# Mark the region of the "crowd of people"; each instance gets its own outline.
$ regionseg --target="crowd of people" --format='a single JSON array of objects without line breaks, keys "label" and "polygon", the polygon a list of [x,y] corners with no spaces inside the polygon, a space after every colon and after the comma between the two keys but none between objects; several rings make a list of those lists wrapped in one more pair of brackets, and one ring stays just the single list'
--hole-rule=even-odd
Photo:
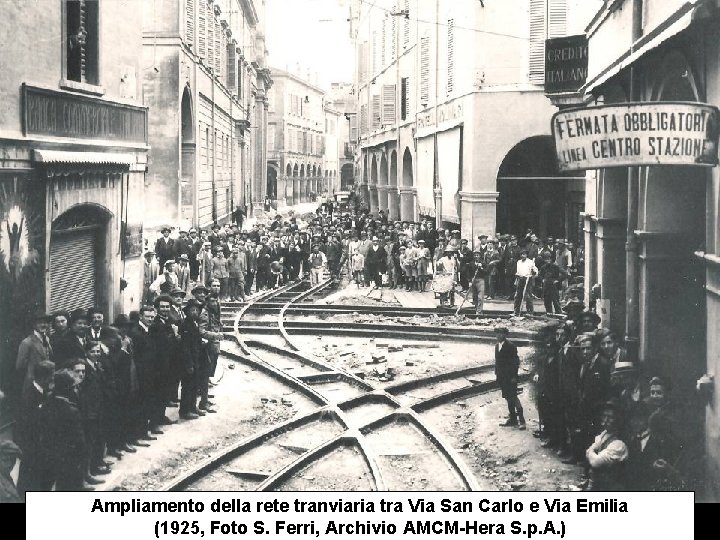
[{"label": "crowd of people", "polygon": [[19,346],[16,367],[21,396],[14,432],[14,439],[21,457],[17,488],[20,495],[32,490],[71,491],[89,489],[103,482],[102,476],[110,473],[113,463],[127,453],[136,453],[138,446],[148,446],[163,433],[163,427],[175,423],[167,414],[169,408],[179,407],[179,418],[187,422],[215,412],[210,380],[215,371],[223,333],[220,317],[220,281],[212,279],[208,286],[196,284],[189,295],[178,286],[156,297],[128,316],[120,315],[109,325],[100,309],[37,314],[32,332]]},{"label": "crowd of people", "polygon": [[233,224],[214,225],[211,230],[180,230],[178,238],[170,238],[171,228],[165,228],[155,246],[145,254],[144,297],[147,301],[162,291],[162,286],[171,287],[177,286],[186,291],[196,282],[207,284],[214,278],[221,282],[220,299],[244,301],[251,292],[279,286],[307,274],[314,285],[327,273],[336,278],[343,274],[359,287],[373,286],[436,293],[442,306],[455,306],[455,292],[472,295],[476,313],[482,313],[485,300],[500,298],[515,299],[515,314],[519,316],[523,303],[528,313],[533,313],[533,298],[542,298],[547,313],[560,313],[560,300],[583,267],[583,251],[564,239],[546,238],[543,242],[530,230],[521,238],[508,234],[480,235],[472,248],[468,240],[461,238],[460,231],[435,227],[434,220],[427,219],[416,222],[392,220],[381,210],[375,215],[368,212],[340,211],[330,202],[323,202],[314,215],[304,220],[291,215],[284,217],[278,214],[268,223],[255,223],[246,231]]},{"label": "crowd of people", "polygon": [[[607,329],[599,328],[600,318],[579,299],[571,298],[565,304],[566,320],[550,332],[534,378],[540,427],[534,434],[542,439],[542,446],[556,451],[563,463],[583,464],[586,475],[585,488],[592,490],[669,490],[686,489],[693,484],[700,458],[696,453],[701,446],[696,440],[687,418],[686,404],[671,398],[671,381],[661,376],[647,376],[637,364],[629,360],[617,337]],[[517,405],[509,402],[510,417],[506,425],[523,425],[521,405],[518,422],[512,409]],[[517,379],[517,367],[505,380]],[[517,398],[511,389],[507,393]]]},{"label": "crowd of people", "polygon": [[[21,496],[28,490],[93,490],[117,459],[153,442],[172,421],[165,412],[177,406],[180,420],[190,421],[215,411],[210,389],[223,335],[220,317],[222,301],[245,301],[248,295],[306,276],[316,285],[328,274],[337,278],[343,274],[358,287],[376,286],[439,293],[441,304],[453,306],[456,289],[471,295],[477,313],[482,313],[484,299],[513,298],[515,315],[524,303],[531,314],[533,297],[542,296],[548,313],[566,311],[567,317],[549,338],[535,378],[542,447],[555,449],[562,461],[585,464],[590,489],[672,489],[686,486],[689,454],[670,394],[670,381],[655,376],[643,386],[637,366],[628,360],[615,335],[598,327],[600,318],[585,307],[570,285],[583,255],[564,239],[539,241],[531,231],[520,241],[512,235],[479,236],[473,250],[457,231],[436,229],[432,221],[389,221],[382,211],[377,214],[333,211],[332,203],[324,203],[307,219],[277,216],[268,224],[257,223],[242,232],[236,225],[214,226],[209,230],[181,230],[174,239],[168,226],[146,255],[142,308],[108,324],[101,308],[37,315],[32,332],[19,346],[16,366],[21,397],[14,438],[18,455],[22,456],[17,488]],[[507,339],[507,329],[500,328],[496,353],[496,375],[510,414],[502,425],[525,429],[525,418],[517,392],[519,360],[516,347]]]}]

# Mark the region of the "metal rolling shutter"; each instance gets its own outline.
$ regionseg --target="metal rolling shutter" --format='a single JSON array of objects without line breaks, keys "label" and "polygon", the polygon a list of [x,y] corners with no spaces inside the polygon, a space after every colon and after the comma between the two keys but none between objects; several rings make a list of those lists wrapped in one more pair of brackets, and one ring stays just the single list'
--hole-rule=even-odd
[{"label": "metal rolling shutter", "polygon": [[96,292],[96,261],[95,257],[97,232],[94,228],[80,231],[53,235],[50,248],[50,284],[51,288],[50,301],[50,311],[65,310],[70,310],[78,308],[89,308],[95,306]]}]

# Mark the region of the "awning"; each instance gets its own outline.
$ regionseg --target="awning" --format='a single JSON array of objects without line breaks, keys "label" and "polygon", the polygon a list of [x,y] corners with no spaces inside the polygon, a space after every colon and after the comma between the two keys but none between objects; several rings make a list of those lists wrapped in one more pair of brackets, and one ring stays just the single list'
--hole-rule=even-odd
[{"label": "awning", "polygon": [[435,206],[434,183],[434,161],[435,155],[434,140],[433,136],[417,139],[417,162],[416,171],[417,203],[420,214],[427,215],[434,217],[436,213]]},{"label": "awning", "polygon": [[34,160],[39,163],[60,164],[87,164],[116,165],[129,166],[137,164],[137,160],[134,154],[124,153],[90,152],[74,152],[70,151],[42,150],[34,149]]},{"label": "awning", "polygon": [[685,4],[662,24],[646,35],[638,39],[635,45],[621,56],[610,66],[589,82],[581,89],[581,93],[588,93],[602,85],[664,42],[688,28],[692,22],[701,1],[693,0]]},{"label": "awning", "polygon": [[437,134],[438,172],[439,182],[442,189],[442,220],[454,223],[459,223],[459,218],[456,197],[460,189],[459,181],[460,175],[460,128],[455,128]]}]

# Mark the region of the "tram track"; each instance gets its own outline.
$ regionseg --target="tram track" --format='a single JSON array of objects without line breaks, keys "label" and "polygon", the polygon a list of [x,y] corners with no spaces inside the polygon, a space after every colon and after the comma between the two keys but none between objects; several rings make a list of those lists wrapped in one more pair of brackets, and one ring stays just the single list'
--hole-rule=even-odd
[{"label": "tram track", "polygon": [[[453,448],[422,419],[422,412],[460,398],[497,391],[490,364],[435,375],[384,387],[376,386],[351,373],[304,353],[294,337],[298,327],[285,319],[302,303],[309,304],[314,297],[328,290],[333,283],[329,279],[312,288],[305,282],[296,282],[255,297],[238,311],[223,346],[223,357],[263,372],[316,403],[315,409],[245,439],[215,454],[164,486],[165,490],[235,489],[240,490],[313,490],[317,489],[368,490],[475,490],[479,488],[475,477]],[[273,332],[267,332],[269,325],[248,325],[244,319],[249,312],[275,316]],[[259,308],[272,305],[274,311]],[[383,329],[374,328],[375,337]]]}]

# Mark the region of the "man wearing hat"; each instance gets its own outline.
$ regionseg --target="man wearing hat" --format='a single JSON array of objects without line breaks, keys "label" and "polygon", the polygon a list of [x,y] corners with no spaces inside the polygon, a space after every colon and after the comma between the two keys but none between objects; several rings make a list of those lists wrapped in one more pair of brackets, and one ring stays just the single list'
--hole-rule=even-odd
[{"label": "man wearing hat", "polygon": [[51,316],[43,312],[39,312],[34,316],[33,331],[19,345],[16,363],[16,370],[19,382],[21,380],[22,395],[26,394],[32,386],[35,376],[35,369],[40,362],[53,360],[53,352],[48,334],[51,320]]},{"label": "man wearing hat", "polygon": [[220,297],[224,299],[226,297],[228,290],[228,282],[229,276],[228,265],[228,261],[225,257],[223,249],[220,245],[215,248],[215,256],[212,260],[212,279],[217,280],[220,284]]},{"label": "man wearing hat", "polygon": [[70,313],[70,331],[63,336],[51,342],[53,357],[57,369],[61,369],[67,366],[67,362],[80,358],[85,358],[85,346],[89,320],[86,310],[80,309],[76,309]]},{"label": "man wearing hat", "polygon": [[268,244],[268,237],[263,236],[257,248],[257,262],[256,285],[256,290],[258,291],[267,288],[268,281],[270,276],[270,264],[272,261],[271,250]]},{"label": "man wearing hat", "polygon": [[164,267],[166,261],[175,258],[175,241],[170,236],[171,230],[169,226],[164,226],[161,230],[162,236],[156,241],[155,250],[160,266]]},{"label": "man wearing hat", "polygon": [[556,262],[562,274],[566,277],[562,280],[561,297],[565,298],[565,292],[568,287],[568,278],[573,262],[571,253],[567,247],[567,241],[564,239],[558,239],[558,249],[556,257]]},{"label": "man wearing hat", "polygon": [[190,260],[188,254],[184,253],[177,258],[176,274],[178,281],[178,287],[185,291],[189,291],[191,280],[191,270],[189,264]]},{"label": "man wearing hat", "polygon": [[454,289],[457,282],[458,264],[457,260],[455,256],[457,250],[454,246],[449,245],[444,248],[443,256],[439,258],[435,266],[435,278],[433,282],[433,290],[440,294],[440,306],[448,305],[450,307],[454,307]]},{"label": "man wearing hat", "polygon": [[483,258],[484,253],[479,247],[473,253],[473,258],[468,269],[470,276],[470,280],[469,284],[471,289],[476,315],[483,315],[485,291],[485,282],[487,275],[487,270]]},{"label": "man wearing hat", "polygon": [[460,239],[460,247],[457,254],[460,267],[459,272],[459,279],[462,290],[467,291],[470,286],[470,279],[472,278],[472,274],[470,270],[471,265],[474,259],[473,251],[469,248],[467,239]]},{"label": "man wearing hat", "polygon": [[199,265],[198,255],[202,249],[203,241],[199,238],[197,230],[194,228],[189,229],[189,236],[188,241],[191,246],[191,250],[188,254],[191,277],[192,281],[198,281]]},{"label": "man wearing hat", "polygon": [[193,247],[193,240],[188,237],[188,230],[181,229],[179,232],[179,238],[175,242],[175,254],[173,258],[177,260],[184,254],[188,256],[188,261],[192,255]]},{"label": "man wearing hat", "polygon": [[497,343],[495,349],[495,373],[498,386],[501,390],[502,396],[506,401],[509,413],[509,417],[505,422],[500,424],[501,428],[514,426],[523,431],[526,427],[522,406],[517,395],[518,370],[520,363],[516,345],[507,339],[509,333],[507,327],[497,327],[495,331]]},{"label": "man wearing hat", "polygon": [[147,303],[152,301],[150,287],[158,277],[160,273],[160,265],[154,256],[156,252],[149,250],[144,253],[144,266],[143,289],[142,303]]},{"label": "man wearing hat", "polygon": [[229,273],[228,284],[229,288],[228,295],[231,301],[245,301],[245,277],[247,273],[247,258],[243,249],[242,255],[238,247],[231,248],[231,255],[228,261],[228,275]]},{"label": "man wearing hat", "polygon": [[484,263],[488,274],[487,283],[489,293],[486,297],[486,299],[494,299],[497,292],[497,284],[501,258],[499,253],[496,248],[496,244],[494,240],[487,241],[484,257]]},{"label": "man wearing hat", "polygon": [[526,248],[520,249],[520,259],[516,264],[516,289],[514,307],[514,314],[516,317],[520,315],[521,306],[524,300],[526,305],[527,313],[532,315],[534,311],[532,299],[532,278],[537,275],[538,271],[533,260],[528,258],[528,252]]},{"label": "man wearing hat", "polygon": [[368,250],[365,259],[365,276],[366,284],[369,284],[370,280],[373,280],[377,288],[382,288],[382,276],[387,270],[387,255],[385,251],[380,245],[378,237],[373,237],[371,246]]},{"label": "man wearing hat", "polygon": [[22,397],[22,401],[16,416],[16,422],[13,432],[13,438],[22,450],[23,456],[20,465],[17,486],[19,492],[23,497],[26,491],[50,491],[53,482],[52,474],[47,464],[46,448],[43,442],[42,409],[50,395],[50,388],[54,377],[55,365],[49,361],[41,361],[36,367],[32,384]]},{"label": "man wearing hat", "polygon": [[312,247],[312,251],[309,257],[310,275],[310,281],[311,287],[319,284],[323,277],[327,266],[327,257],[320,249],[320,245],[316,242]]},{"label": "man wearing hat", "polygon": [[513,235],[509,237],[509,242],[504,251],[502,262],[502,266],[505,272],[504,281],[504,290],[508,295],[507,299],[512,300],[515,296],[516,289],[513,285],[517,274],[517,262],[520,257],[520,249],[517,243],[517,237]]}]

